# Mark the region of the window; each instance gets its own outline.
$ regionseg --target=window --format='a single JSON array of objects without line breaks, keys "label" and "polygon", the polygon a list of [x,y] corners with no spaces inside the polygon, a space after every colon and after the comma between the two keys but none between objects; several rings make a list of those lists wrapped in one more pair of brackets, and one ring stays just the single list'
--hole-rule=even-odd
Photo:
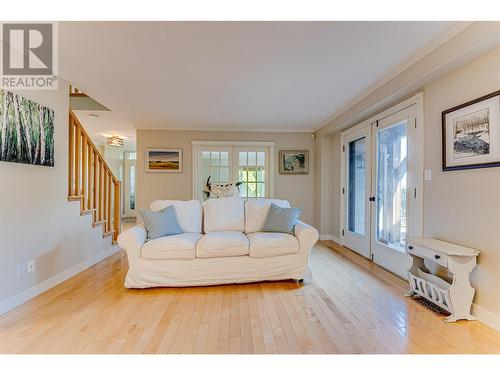
[{"label": "window", "polygon": [[240,196],[244,198],[272,197],[274,192],[273,170],[274,164],[274,143],[270,142],[265,143],[259,142],[193,142],[193,157],[197,162],[193,171],[193,196],[197,199],[207,199],[202,192],[209,175],[213,184],[226,184],[242,182],[239,188]]}]

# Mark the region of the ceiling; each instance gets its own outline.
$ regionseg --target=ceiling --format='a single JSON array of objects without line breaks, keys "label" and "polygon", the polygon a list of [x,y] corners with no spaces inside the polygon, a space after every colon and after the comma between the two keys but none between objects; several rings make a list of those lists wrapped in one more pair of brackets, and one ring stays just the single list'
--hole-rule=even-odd
[{"label": "ceiling", "polygon": [[[237,131],[292,131],[309,132],[317,129],[322,123],[371,86],[449,29],[454,22],[61,22],[59,26],[60,75],[112,111],[93,121],[91,126],[100,132],[121,131],[134,133],[132,129],[232,130]],[[84,112],[81,116],[85,127],[92,122]]]}]

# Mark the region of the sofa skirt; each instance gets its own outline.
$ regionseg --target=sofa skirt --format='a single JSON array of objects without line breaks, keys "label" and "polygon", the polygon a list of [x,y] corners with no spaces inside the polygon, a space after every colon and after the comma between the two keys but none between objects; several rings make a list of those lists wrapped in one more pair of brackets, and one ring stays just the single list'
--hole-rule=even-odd
[{"label": "sofa skirt", "polygon": [[299,280],[307,277],[309,252],[305,252],[266,258],[253,258],[249,256],[244,256],[213,258],[200,258],[185,260],[153,260],[141,258],[134,259],[129,268],[125,281],[126,288],[174,287],[201,286],[283,280],[292,279]]}]

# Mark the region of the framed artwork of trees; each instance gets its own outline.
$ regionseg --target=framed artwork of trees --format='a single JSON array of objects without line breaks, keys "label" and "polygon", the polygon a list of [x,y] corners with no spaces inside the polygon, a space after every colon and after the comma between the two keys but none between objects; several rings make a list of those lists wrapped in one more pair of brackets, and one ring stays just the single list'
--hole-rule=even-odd
[{"label": "framed artwork of trees", "polygon": [[0,90],[0,161],[30,164],[45,166],[54,166],[54,111],[33,101],[5,90]]}]

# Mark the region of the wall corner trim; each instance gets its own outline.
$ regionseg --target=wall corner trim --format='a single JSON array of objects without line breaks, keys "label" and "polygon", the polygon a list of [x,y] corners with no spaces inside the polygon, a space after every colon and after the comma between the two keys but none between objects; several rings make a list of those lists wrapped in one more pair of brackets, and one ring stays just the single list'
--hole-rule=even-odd
[{"label": "wall corner trim", "polygon": [[0,316],[10,311],[27,302],[33,298],[39,295],[61,283],[80,273],[96,264],[121,250],[118,245],[112,245],[110,248],[85,261],[78,264],[37,284],[30,288],[16,295],[7,298],[0,302]]}]

